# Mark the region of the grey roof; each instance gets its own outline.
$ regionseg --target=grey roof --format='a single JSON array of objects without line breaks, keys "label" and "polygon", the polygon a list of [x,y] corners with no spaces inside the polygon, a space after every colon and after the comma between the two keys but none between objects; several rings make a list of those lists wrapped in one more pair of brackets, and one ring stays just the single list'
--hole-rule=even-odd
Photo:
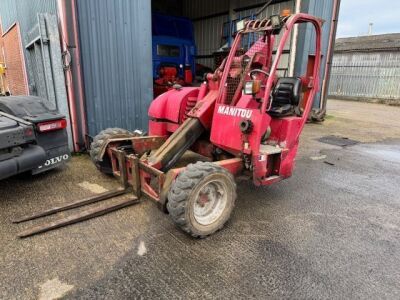
[{"label": "grey roof", "polygon": [[388,51],[392,50],[396,51],[400,51],[400,33],[396,33],[392,34],[386,34],[378,35],[364,36],[344,38],[340,38],[336,40],[335,47],[335,52],[340,52],[363,51]]}]

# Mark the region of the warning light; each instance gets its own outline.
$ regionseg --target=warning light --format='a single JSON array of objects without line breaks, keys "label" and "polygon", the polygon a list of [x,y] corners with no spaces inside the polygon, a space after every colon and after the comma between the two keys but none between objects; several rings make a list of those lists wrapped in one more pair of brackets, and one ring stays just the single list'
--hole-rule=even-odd
[{"label": "warning light", "polygon": [[290,16],[291,14],[291,13],[290,9],[286,9],[282,10],[281,16],[284,17]]},{"label": "warning light", "polygon": [[273,34],[278,35],[280,32],[282,28],[283,23],[282,22],[282,17],[278,15],[274,15],[270,17],[270,20]]}]

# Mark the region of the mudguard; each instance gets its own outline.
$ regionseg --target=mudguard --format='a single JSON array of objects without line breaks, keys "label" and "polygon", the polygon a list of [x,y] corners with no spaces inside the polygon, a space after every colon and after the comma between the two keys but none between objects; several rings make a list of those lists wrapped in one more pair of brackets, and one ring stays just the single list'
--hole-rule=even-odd
[{"label": "mudguard", "polygon": [[182,123],[189,98],[197,98],[199,91],[199,87],[183,87],[179,89],[173,89],[162,94],[155,99],[151,104],[149,108],[149,116],[150,120],[161,121],[168,121],[173,123],[178,124]]}]

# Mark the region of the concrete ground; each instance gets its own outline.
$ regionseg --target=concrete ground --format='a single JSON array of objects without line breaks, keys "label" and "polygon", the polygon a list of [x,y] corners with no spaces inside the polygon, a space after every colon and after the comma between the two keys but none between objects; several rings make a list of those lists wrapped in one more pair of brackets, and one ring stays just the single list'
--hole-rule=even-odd
[{"label": "concrete ground", "polygon": [[[223,230],[204,240],[193,239],[179,231],[163,213],[149,200],[99,218],[23,240],[16,238],[17,233],[33,223],[16,225],[11,223],[14,218],[58,204],[67,202],[117,187],[115,180],[97,172],[86,155],[75,157],[64,169],[31,178],[13,178],[0,182],[0,299],[53,299],[64,297],[68,299],[186,298],[259,298],[278,298],[315,299],[332,298],[395,299],[400,297],[400,107],[331,100],[327,120],[321,124],[309,124],[305,128],[293,177],[270,187],[256,188],[249,182],[239,182],[237,205],[230,220]],[[320,143],[315,139],[332,134],[359,140],[359,145],[344,148]]]}]

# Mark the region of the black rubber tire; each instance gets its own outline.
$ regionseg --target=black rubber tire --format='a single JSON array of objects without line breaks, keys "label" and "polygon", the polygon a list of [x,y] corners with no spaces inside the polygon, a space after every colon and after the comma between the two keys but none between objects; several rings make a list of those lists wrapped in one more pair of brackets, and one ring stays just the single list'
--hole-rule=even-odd
[{"label": "black rubber tire", "polygon": [[[180,229],[194,237],[203,238],[212,234],[221,229],[228,220],[234,207],[235,201],[237,196],[236,191],[236,184],[232,174],[225,169],[215,164],[208,162],[197,162],[194,164],[189,164],[185,170],[180,173],[172,185],[168,195],[167,209],[173,221]],[[193,215],[194,204],[196,200],[195,196],[199,188],[206,182],[211,180],[215,181],[217,180],[224,183],[227,196],[227,202],[226,206],[217,220],[208,225],[203,225],[197,222]]]},{"label": "black rubber tire", "polygon": [[107,139],[121,137],[130,137],[135,135],[127,130],[119,128],[109,128],[102,131],[94,137],[93,141],[90,147],[90,156],[92,161],[98,169],[103,173],[108,174],[112,174],[112,168],[111,163],[109,158],[105,156],[101,161],[98,156],[103,144]]}]

